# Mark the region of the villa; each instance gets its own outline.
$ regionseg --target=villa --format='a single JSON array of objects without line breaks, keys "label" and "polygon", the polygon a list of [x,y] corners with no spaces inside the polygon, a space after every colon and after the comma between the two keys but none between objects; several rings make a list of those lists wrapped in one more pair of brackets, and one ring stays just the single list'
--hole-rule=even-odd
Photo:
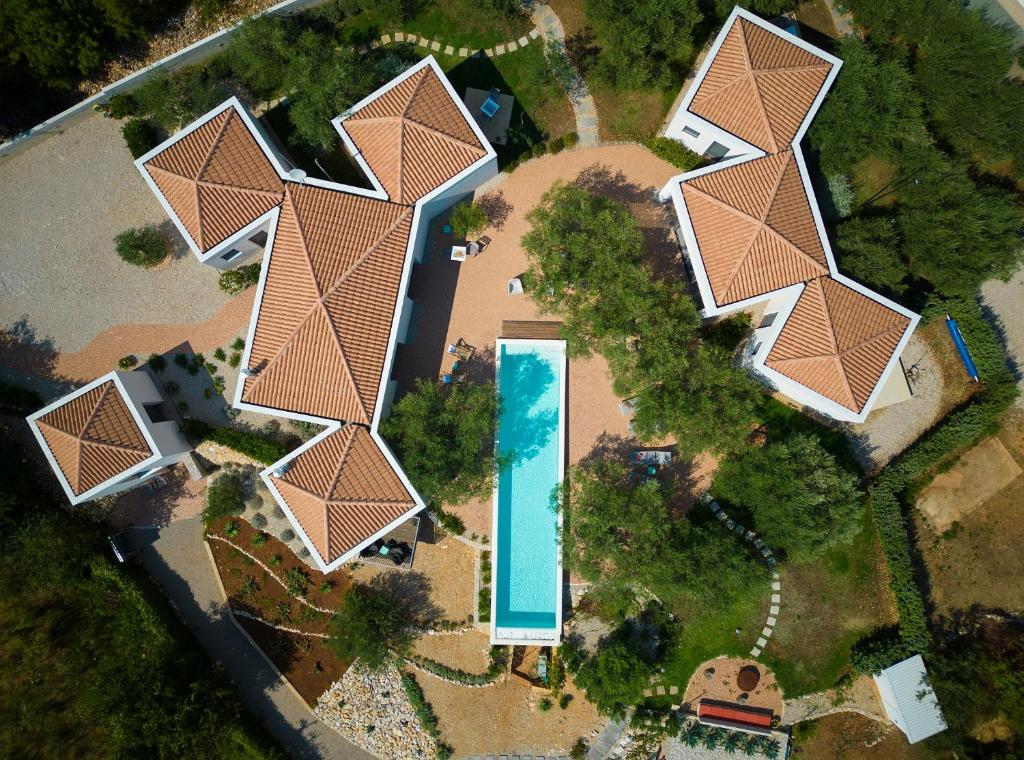
[{"label": "villa", "polygon": [[677,237],[683,249],[687,273],[703,304],[702,316],[709,319],[745,311],[753,313],[756,327],[743,361],[768,385],[799,404],[836,420],[861,423],[873,410],[909,398],[909,388],[899,361],[920,316],[840,274],[824,228],[799,144],[843,62],[795,36],[737,7],[721,30],[665,133],[716,163],[672,178],[660,191],[660,199],[673,202],[678,218]]},{"label": "villa", "polygon": [[129,490],[152,479],[164,469],[181,461],[192,449],[181,433],[176,416],[150,375],[144,371],[128,372],[115,371],[101,377],[27,417],[30,427],[71,504],[76,505]]}]

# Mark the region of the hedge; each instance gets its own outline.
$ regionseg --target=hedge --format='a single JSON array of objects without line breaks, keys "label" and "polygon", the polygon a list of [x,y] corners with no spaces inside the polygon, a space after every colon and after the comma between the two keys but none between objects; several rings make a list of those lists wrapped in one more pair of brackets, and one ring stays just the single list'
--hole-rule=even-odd
[{"label": "hedge", "polygon": [[899,614],[899,626],[897,635],[871,637],[858,643],[851,653],[851,665],[860,672],[876,672],[914,653],[929,654],[930,645],[925,602],[915,575],[905,511],[912,502],[917,487],[932,475],[938,465],[973,445],[980,439],[997,431],[1000,418],[1016,399],[1018,391],[1001,342],[995,330],[985,319],[977,303],[966,299],[934,299],[924,309],[926,319],[939,319],[949,312],[958,322],[984,384],[973,396],[943,419],[881,472],[869,488],[873,520],[886,556],[892,590]]},{"label": "hedge", "polygon": [[289,453],[289,448],[283,444],[251,432],[227,427],[215,427],[197,419],[186,419],[181,430],[195,445],[206,440],[232,449],[266,465],[275,463]]},{"label": "hedge", "polygon": [[701,167],[706,163],[705,159],[687,148],[681,143],[673,139],[665,137],[654,137],[647,142],[648,149],[657,156],[683,171],[691,171]]},{"label": "hedge", "polygon": [[413,675],[403,672],[401,676],[402,684],[409,700],[423,728],[431,737],[436,739],[439,735],[439,731],[437,727],[437,718],[430,704],[426,699],[424,693]]}]

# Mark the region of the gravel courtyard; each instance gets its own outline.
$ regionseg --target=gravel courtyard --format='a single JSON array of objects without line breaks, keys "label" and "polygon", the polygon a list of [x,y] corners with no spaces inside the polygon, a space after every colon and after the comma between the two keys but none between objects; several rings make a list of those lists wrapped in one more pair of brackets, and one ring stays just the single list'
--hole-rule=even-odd
[{"label": "gravel courtyard", "polygon": [[[217,272],[198,263],[168,220],[167,216],[137,170],[120,134],[120,123],[95,113],[67,128],[63,134],[44,139],[17,155],[0,163],[0,229],[5,230],[0,246],[0,328],[8,330],[22,319],[38,341],[49,340],[58,352],[79,352],[99,332],[116,325],[139,323],[190,323],[207,321],[230,299],[217,288]],[[122,230],[152,224],[173,232],[176,247],[174,260],[152,271],[123,264],[114,252],[113,237]]]},{"label": "gravel courtyard", "polygon": [[[1018,386],[1024,391],[1024,265],[1018,269],[1009,282],[991,280],[983,284],[981,291],[983,304],[993,312],[997,319],[997,324],[1003,335],[1007,350],[1018,374]],[[1016,402],[1019,407],[1024,407],[1024,393]]]}]

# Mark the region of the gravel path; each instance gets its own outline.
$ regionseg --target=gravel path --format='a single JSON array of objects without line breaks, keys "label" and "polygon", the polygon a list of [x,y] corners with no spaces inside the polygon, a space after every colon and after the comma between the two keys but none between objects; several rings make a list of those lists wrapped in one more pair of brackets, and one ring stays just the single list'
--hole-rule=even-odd
[{"label": "gravel path", "polygon": [[[1021,266],[1008,283],[992,279],[983,285],[981,291],[983,304],[990,309],[995,317],[996,325],[1003,337],[1007,352],[1014,364],[1018,379],[1018,386],[1024,391],[1024,266]],[[1015,402],[1020,407],[1024,408],[1024,392]]]},{"label": "gravel path", "polygon": [[23,318],[38,340],[51,339],[56,351],[79,351],[102,330],[121,324],[204,322],[230,299],[217,288],[217,271],[198,263],[175,230],[177,247],[173,261],[159,269],[146,270],[124,264],[115,256],[113,236],[126,229],[153,223],[173,232],[168,217],[135,168],[120,133],[120,123],[95,114],[90,116],[0,164],[0,228],[5,232],[0,242],[0,324],[7,329]]}]

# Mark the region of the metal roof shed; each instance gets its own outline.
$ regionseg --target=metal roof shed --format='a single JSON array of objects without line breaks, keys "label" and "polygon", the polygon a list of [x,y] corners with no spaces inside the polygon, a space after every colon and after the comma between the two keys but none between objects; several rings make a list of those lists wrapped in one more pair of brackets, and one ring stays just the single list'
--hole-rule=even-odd
[{"label": "metal roof shed", "polygon": [[947,726],[937,699],[928,679],[924,662],[920,655],[916,655],[885,669],[874,677],[886,714],[898,728],[906,734],[909,743],[913,744],[945,730]]}]

